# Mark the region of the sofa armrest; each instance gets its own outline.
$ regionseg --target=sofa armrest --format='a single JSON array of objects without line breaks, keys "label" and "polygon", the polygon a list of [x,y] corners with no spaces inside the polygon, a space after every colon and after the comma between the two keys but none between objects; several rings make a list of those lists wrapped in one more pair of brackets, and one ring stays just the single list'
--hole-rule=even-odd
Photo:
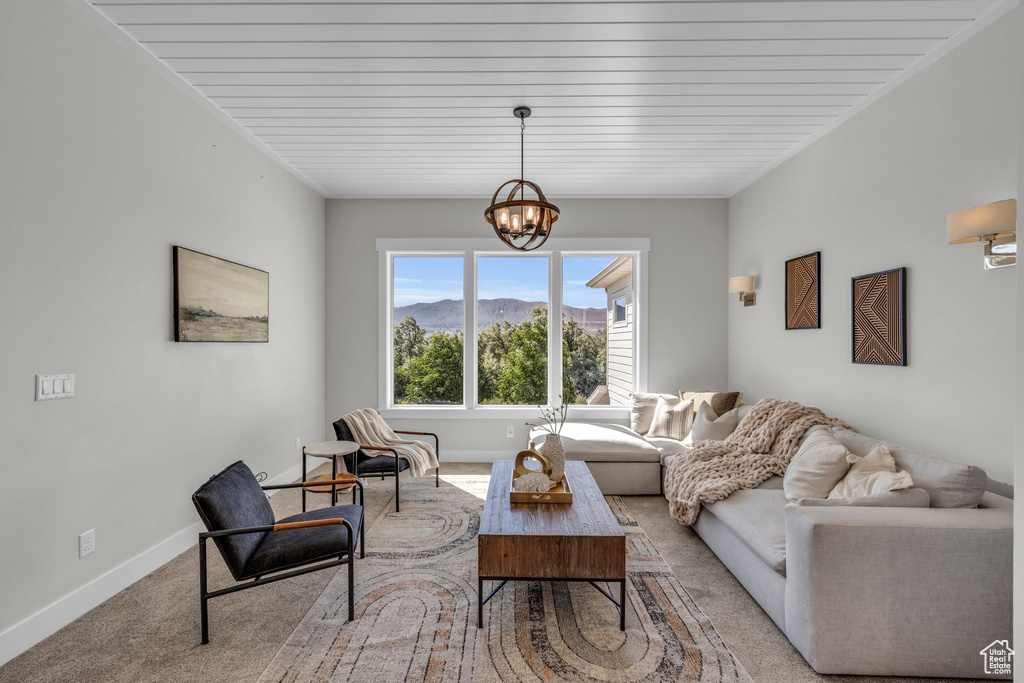
[{"label": "sofa armrest", "polygon": [[818,673],[969,677],[985,677],[980,650],[995,640],[1010,638],[1012,623],[1012,506],[972,509],[817,507],[791,507],[786,512],[787,576],[785,607],[786,635]]}]

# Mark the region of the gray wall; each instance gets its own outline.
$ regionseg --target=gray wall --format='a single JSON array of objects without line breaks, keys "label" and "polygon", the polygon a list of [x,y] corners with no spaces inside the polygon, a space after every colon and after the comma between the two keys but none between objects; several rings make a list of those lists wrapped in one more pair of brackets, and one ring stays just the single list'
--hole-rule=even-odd
[{"label": "gray wall", "polygon": [[[299,463],[293,439],[322,440],[324,433],[324,200],[270,160],[74,8],[60,0],[17,0],[0,4],[0,274],[0,421],[2,544],[0,555],[0,632],[199,520],[189,496],[205,479],[239,457],[274,477]],[[172,341],[171,247],[175,243],[270,271],[270,344],[177,344]],[[76,372],[77,396],[69,400],[33,402],[33,374]],[[97,551],[79,560],[77,534],[95,527]]]},{"label": "gray wall", "polygon": [[[729,307],[729,384],[755,398],[774,396],[816,405],[871,435],[982,466],[996,480],[1011,481],[1015,382],[1012,370],[1016,333],[1014,268],[983,272],[980,246],[945,244],[946,213],[1018,195],[1017,138],[1020,119],[1017,106],[1018,25],[1020,10],[1008,15],[749,187],[730,200],[729,274],[756,274],[758,305],[747,309],[732,301]],[[850,277],[900,266],[908,267],[908,311],[909,367],[859,366],[850,362]],[[822,250],[822,330],[784,331],[784,260],[817,250]]]},{"label": "gray wall", "polygon": [[[560,237],[650,237],[649,280],[649,386],[652,391],[675,391],[689,387],[725,388],[726,376],[726,282],[727,204],[725,200],[576,200],[555,198],[561,210],[556,234]],[[378,344],[391,341],[378,339],[377,258],[374,240],[385,237],[486,237],[494,234],[483,218],[484,200],[342,200],[327,201],[327,423],[358,407],[378,407]],[[447,449],[459,451],[506,451],[521,448],[526,436],[510,441],[505,435],[506,425],[521,425],[521,420],[444,419],[436,420],[392,420],[399,428],[436,430]]]}]

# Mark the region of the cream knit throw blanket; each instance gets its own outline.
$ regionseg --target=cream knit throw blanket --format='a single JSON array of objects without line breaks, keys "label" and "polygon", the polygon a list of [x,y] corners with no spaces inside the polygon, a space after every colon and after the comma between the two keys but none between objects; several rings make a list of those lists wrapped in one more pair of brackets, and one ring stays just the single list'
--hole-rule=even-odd
[{"label": "cream knit throw blanket", "polygon": [[677,456],[669,463],[666,479],[666,496],[669,500],[671,514],[680,524],[691,525],[696,521],[702,503],[711,503],[724,499],[736,490],[754,488],[773,475],[783,475],[796,452],[802,435],[812,426],[825,425],[849,428],[846,423],[826,415],[818,409],[789,401],[767,398],[754,405],[733,433],[723,441],[702,441],[695,443],[690,451]]},{"label": "cream knit throw blanket", "polygon": [[[407,460],[410,466],[410,471],[413,477],[423,476],[427,470],[438,467],[437,455],[432,445],[424,442],[399,438],[384,421],[377,412],[371,409],[359,409],[342,417],[359,444],[370,446],[383,446],[395,449],[399,456]],[[393,455],[387,451],[364,451],[369,455]]]}]

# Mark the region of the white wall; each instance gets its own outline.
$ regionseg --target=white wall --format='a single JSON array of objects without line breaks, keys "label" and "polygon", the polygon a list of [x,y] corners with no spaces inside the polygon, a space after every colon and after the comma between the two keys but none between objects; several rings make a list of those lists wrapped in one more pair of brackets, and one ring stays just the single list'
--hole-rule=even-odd
[{"label": "white wall", "polygon": [[[1024,491],[1024,261],[1014,267],[1016,278],[1016,310],[1017,332],[1016,376],[1016,428],[1014,470],[1015,490]],[[1018,645],[1024,641],[1024,507],[1015,505],[1014,535],[1014,643]],[[1018,55],[1018,193],[1018,230],[1024,226],[1024,12],[1018,11],[1018,31],[1017,35]]]},{"label": "white wall", "polygon": [[[1015,353],[1015,268],[983,272],[981,246],[945,244],[946,213],[1018,195],[1017,137],[1020,118],[1017,107],[1018,9],[730,199],[729,272],[757,275],[757,306],[729,306],[729,384],[754,399],[771,396],[817,405],[865,433],[983,467],[993,479],[1011,482],[1015,380],[1010,369]],[[901,266],[908,267],[908,368],[851,364],[850,277]],[[784,331],[784,260],[817,250],[822,250],[822,330]]]},{"label": "white wall", "polygon": [[[273,477],[300,463],[293,439],[320,440],[324,437],[324,200],[243,139],[87,17],[61,0],[15,0],[0,3],[0,322],[0,508],[4,519],[0,559],[0,633],[198,521],[189,495],[210,476],[240,457]],[[171,248],[176,243],[270,271],[270,342],[266,344],[173,343]],[[33,402],[33,375],[76,372],[77,396],[69,400]],[[0,635],[0,655],[9,656],[39,634],[39,618]],[[77,534],[95,528],[97,552],[81,560],[77,553]],[[119,590],[105,578],[105,589]]]},{"label": "white wall", "polygon": [[[550,187],[547,191],[562,211],[556,227],[558,237],[650,237],[649,278],[649,388],[653,391],[674,391],[690,387],[726,388],[726,254],[727,206],[725,200],[584,200],[558,199]],[[391,341],[378,339],[377,261],[375,239],[385,237],[494,237],[483,217],[486,200],[329,200],[327,206],[327,423],[358,407],[378,407],[378,344]],[[479,453],[488,458],[487,452],[519,450],[526,441],[522,420],[444,419],[436,420],[391,420],[400,428],[438,432],[444,450]],[[504,436],[507,425],[516,425],[517,437],[511,441]]]}]

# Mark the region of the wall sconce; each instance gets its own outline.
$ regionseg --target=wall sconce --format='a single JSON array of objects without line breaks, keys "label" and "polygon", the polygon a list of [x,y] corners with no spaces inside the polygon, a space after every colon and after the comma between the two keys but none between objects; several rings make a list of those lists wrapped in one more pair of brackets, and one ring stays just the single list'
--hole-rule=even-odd
[{"label": "wall sconce", "polygon": [[1016,230],[1017,208],[1016,199],[1008,199],[977,207],[952,213],[947,216],[947,243],[956,244],[981,241],[984,246],[984,269],[991,269],[1016,265]]},{"label": "wall sconce", "polygon": [[755,278],[753,275],[748,275],[729,278],[729,293],[739,293],[739,300],[743,302],[744,306],[753,306],[756,302],[756,294],[754,290]]}]

